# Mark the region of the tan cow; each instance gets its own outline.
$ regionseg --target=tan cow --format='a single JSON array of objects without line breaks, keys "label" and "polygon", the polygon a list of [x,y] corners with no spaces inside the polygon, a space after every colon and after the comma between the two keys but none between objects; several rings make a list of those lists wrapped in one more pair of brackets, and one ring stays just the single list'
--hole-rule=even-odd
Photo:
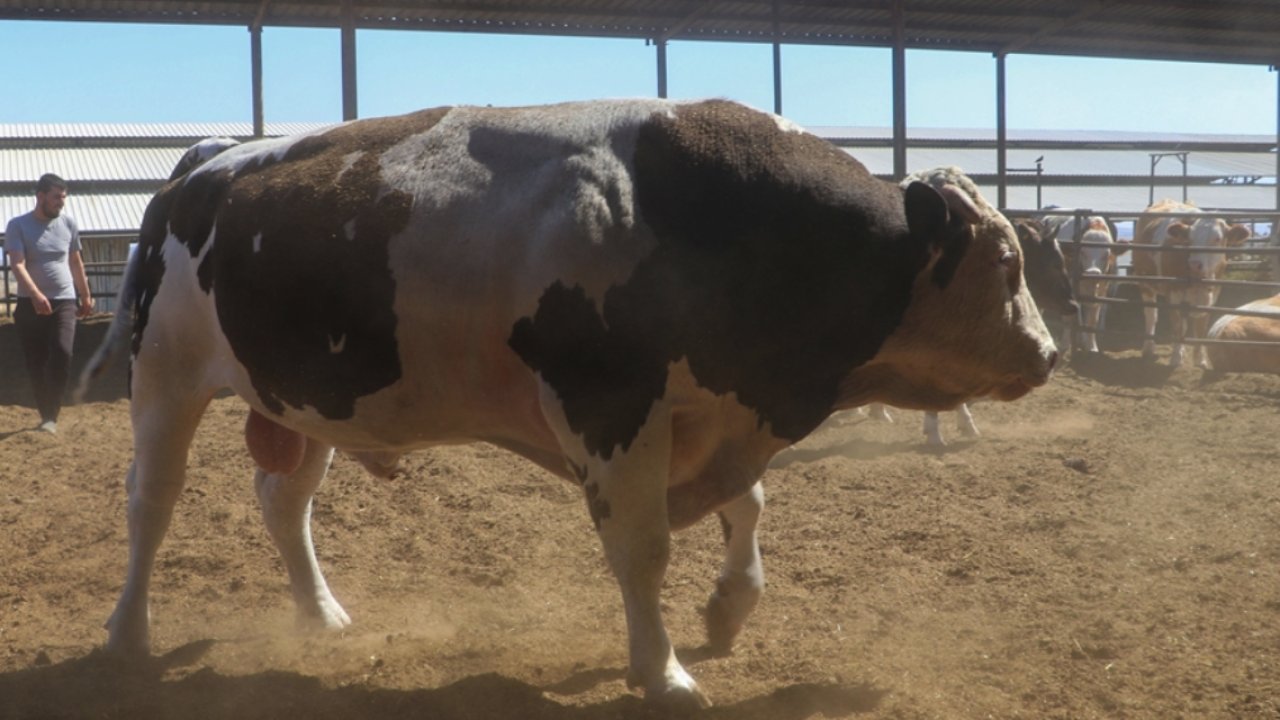
[{"label": "tan cow", "polygon": [[1272,314],[1276,317],[1270,318],[1228,314],[1220,317],[1209,330],[1208,337],[1212,339],[1276,343],[1276,348],[1223,345],[1207,346],[1208,356],[1214,370],[1225,372],[1263,372],[1280,374],[1280,294],[1239,306],[1238,310]]},{"label": "tan cow", "polygon": [[[1176,368],[1183,360],[1183,338],[1205,338],[1208,327],[1208,314],[1202,311],[1191,311],[1186,318],[1178,306],[1184,303],[1193,306],[1213,306],[1221,289],[1213,281],[1221,279],[1225,270],[1227,256],[1221,249],[1241,246],[1251,233],[1247,227],[1207,215],[1193,205],[1165,199],[1149,207],[1145,213],[1181,213],[1182,218],[1143,214],[1135,224],[1134,239],[1136,245],[1157,245],[1167,247],[1191,247],[1192,251],[1133,250],[1132,273],[1139,278],[1139,286],[1144,302],[1154,303],[1158,293],[1166,294],[1169,303],[1175,339],[1170,364]],[[1154,335],[1158,314],[1157,307],[1146,307],[1145,312],[1143,358],[1154,358]],[[1166,286],[1142,281],[1142,277],[1175,277],[1183,282]],[[1201,367],[1208,367],[1209,359],[1201,345],[1196,356]]]}]

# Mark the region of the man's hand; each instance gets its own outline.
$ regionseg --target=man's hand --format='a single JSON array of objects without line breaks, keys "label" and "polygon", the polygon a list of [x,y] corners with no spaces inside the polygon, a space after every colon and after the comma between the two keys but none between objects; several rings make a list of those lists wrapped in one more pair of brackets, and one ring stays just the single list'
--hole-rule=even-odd
[{"label": "man's hand", "polygon": [[87,295],[82,295],[79,299],[77,315],[78,318],[86,318],[93,312],[94,306],[94,301],[92,297]]},{"label": "man's hand", "polygon": [[50,302],[47,297],[38,292],[31,297],[32,305],[37,315],[47,316],[52,314],[52,307]]}]

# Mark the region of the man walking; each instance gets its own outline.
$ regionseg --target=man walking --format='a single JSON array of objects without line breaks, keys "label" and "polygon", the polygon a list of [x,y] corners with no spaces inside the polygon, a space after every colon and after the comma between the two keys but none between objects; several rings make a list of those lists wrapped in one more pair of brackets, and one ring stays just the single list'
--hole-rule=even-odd
[{"label": "man walking", "polygon": [[80,240],[75,220],[62,212],[67,195],[67,182],[53,174],[44,174],[37,183],[35,208],[30,212],[12,219],[7,225],[4,247],[12,272],[18,282],[18,298],[14,316],[41,419],[40,431],[54,433],[67,381],[77,317],[85,317],[93,310],[93,303],[82,258]]}]

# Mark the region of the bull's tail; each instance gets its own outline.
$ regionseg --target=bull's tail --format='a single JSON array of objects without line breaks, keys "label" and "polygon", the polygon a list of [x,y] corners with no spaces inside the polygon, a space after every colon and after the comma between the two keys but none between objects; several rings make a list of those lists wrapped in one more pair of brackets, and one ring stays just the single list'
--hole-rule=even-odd
[{"label": "bull's tail", "polygon": [[73,397],[73,402],[78,403],[82,402],[88,391],[90,385],[100,377],[110,366],[131,333],[134,300],[136,296],[136,281],[142,253],[139,247],[135,249],[127,264],[118,295],[114,317],[104,339],[81,373]]}]

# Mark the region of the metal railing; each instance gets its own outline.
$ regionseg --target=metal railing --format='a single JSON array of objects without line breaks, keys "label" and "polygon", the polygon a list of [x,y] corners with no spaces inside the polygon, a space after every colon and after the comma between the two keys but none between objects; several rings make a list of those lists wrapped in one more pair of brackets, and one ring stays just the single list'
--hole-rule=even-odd
[{"label": "metal railing", "polygon": [[[98,312],[106,312],[114,309],[113,303],[118,294],[118,289],[127,263],[123,261],[114,261],[110,262],[85,262],[86,274],[93,288],[95,279],[105,279],[114,290],[101,291],[97,289],[92,290]],[[6,264],[0,264],[0,276],[3,276],[3,295],[1,307],[5,316],[11,316],[17,299],[17,282],[12,277],[10,266]]]},{"label": "metal railing", "polygon": [[[1280,290],[1280,246],[1276,242],[1280,235],[1280,212],[1255,210],[1224,210],[1204,209],[1201,213],[1171,212],[1109,212],[1086,209],[1054,209],[1045,210],[1008,210],[1004,213],[1011,218],[1042,218],[1048,215],[1075,217],[1075,238],[1057,238],[1067,253],[1082,247],[1112,248],[1118,245],[1131,252],[1187,254],[1194,253],[1212,253],[1227,256],[1229,265],[1259,271],[1266,268],[1272,279],[1265,281],[1227,279],[1195,279],[1182,277],[1127,274],[1084,275],[1079,252],[1074,252],[1068,268],[1073,289],[1078,289],[1082,280],[1109,282],[1112,290],[1125,283],[1156,290],[1156,302],[1092,295],[1077,295],[1077,303],[1098,303],[1108,307],[1154,308],[1169,315],[1209,314],[1215,318],[1226,315],[1280,319],[1278,314],[1237,309],[1233,306],[1204,306],[1187,302],[1173,303],[1167,300],[1167,289],[1210,286],[1257,291],[1253,300],[1268,297]],[[1136,222],[1140,218],[1219,218],[1246,222],[1255,225],[1259,222],[1270,223],[1271,235],[1253,235],[1240,247],[1207,248],[1153,244],[1085,242],[1082,238],[1087,229],[1087,217],[1100,216],[1115,224],[1117,220]],[[1073,319],[1070,330],[1074,341],[1085,332],[1096,333],[1100,342],[1108,337],[1160,342],[1159,329],[1153,329],[1152,333],[1120,331],[1107,327],[1104,314],[1101,327],[1085,326],[1079,316]],[[1280,349],[1280,343],[1274,342],[1216,339],[1187,337],[1184,323],[1175,323],[1170,340],[1187,346],[1214,345]],[[1242,256],[1262,258],[1248,263],[1232,262],[1230,258]]]}]

